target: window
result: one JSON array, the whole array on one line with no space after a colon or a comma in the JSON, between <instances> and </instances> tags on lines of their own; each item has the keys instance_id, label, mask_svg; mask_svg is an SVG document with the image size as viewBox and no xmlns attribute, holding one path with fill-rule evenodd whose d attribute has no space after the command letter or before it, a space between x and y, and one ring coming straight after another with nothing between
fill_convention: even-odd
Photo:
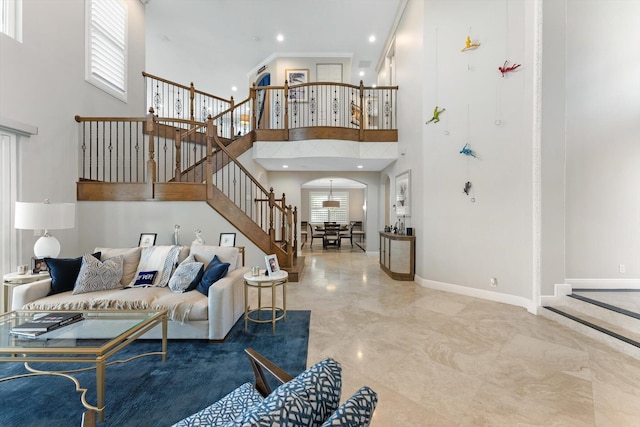
<instances>
[{"instance_id":1,"label":"window","mask_svg":"<svg viewBox=\"0 0 640 427\"><path fill-rule=\"evenodd\" d=\"M20 42L22 41L22 0L0 0L0 32Z\"/></svg>"},{"instance_id":2,"label":"window","mask_svg":"<svg viewBox=\"0 0 640 427\"><path fill-rule=\"evenodd\" d=\"M332 196L332 200L336 200L340 202L340 207L328 209L322 207L322 202L329 199L329 192L310 192L309 194L310 210L310 223L321 223L327 221L333 221L344 224L349 222L349 192L339 192L333 191Z\"/></svg>"},{"instance_id":3,"label":"window","mask_svg":"<svg viewBox=\"0 0 640 427\"><path fill-rule=\"evenodd\" d=\"M86 64L85 77L87 81L119 99L126 101L127 97L127 7L123 0L86 0Z\"/></svg>"}]
</instances>

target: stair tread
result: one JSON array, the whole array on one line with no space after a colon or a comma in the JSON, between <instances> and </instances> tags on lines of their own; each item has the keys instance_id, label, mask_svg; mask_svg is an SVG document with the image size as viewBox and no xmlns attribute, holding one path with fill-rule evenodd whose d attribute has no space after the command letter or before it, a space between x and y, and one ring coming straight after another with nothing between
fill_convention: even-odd
<instances>
[{"instance_id":1,"label":"stair tread","mask_svg":"<svg viewBox=\"0 0 640 427\"><path fill-rule=\"evenodd\" d=\"M558 306L552 307L570 315L619 335L623 336L629 339L640 343L640 334L633 332L628 329L589 315L564 305ZM633 318L629 318L629 322L640 322L640 321Z\"/></svg>"}]
</instances>

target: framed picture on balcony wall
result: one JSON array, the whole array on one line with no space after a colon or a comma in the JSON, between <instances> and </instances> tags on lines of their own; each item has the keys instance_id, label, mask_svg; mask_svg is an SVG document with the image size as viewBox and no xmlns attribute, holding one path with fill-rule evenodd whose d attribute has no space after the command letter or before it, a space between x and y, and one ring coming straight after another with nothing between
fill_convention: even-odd
<instances>
[{"instance_id":1,"label":"framed picture on balcony wall","mask_svg":"<svg viewBox=\"0 0 640 427\"><path fill-rule=\"evenodd\" d=\"M309 79L309 69L285 69L285 78L288 82L289 87L290 86L308 83ZM289 101L307 102L307 87L298 87L296 88L289 89Z\"/></svg>"},{"instance_id":2,"label":"framed picture on balcony wall","mask_svg":"<svg viewBox=\"0 0 640 427\"><path fill-rule=\"evenodd\" d=\"M396 215L410 216L411 199L410 194L411 186L411 182L410 169L396 176Z\"/></svg>"}]
</instances>

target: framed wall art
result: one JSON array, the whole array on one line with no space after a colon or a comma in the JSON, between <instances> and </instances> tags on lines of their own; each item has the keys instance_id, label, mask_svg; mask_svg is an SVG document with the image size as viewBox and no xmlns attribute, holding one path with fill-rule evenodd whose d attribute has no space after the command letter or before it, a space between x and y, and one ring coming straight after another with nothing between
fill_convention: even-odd
<instances>
[{"instance_id":1,"label":"framed wall art","mask_svg":"<svg viewBox=\"0 0 640 427\"><path fill-rule=\"evenodd\" d=\"M141 233L140 236L139 243L139 247L147 247L154 246L156 241L157 235L157 233Z\"/></svg>"},{"instance_id":2,"label":"framed wall art","mask_svg":"<svg viewBox=\"0 0 640 427\"><path fill-rule=\"evenodd\" d=\"M308 83L309 79L309 69L285 69L285 78L288 82L289 86L297 85L301 84ZM289 101L307 102L307 86L304 87L298 87L289 89Z\"/></svg>"},{"instance_id":3,"label":"framed wall art","mask_svg":"<svg viewBox=\"0 0 640 427\"><path fill-rule=\"evenodd\" d=\"M235 243L236 233L220 233L220 235L219 246L226 247L231 247L235 246Z\"/></svg>"},{"instance_id":4,"label":"framed wall art","mask_svg":"<svg viewBox=\"0 0 640 427\"><path fill-rule=\"evenodd\" d=\"M396 215L410 216L411 210L411 180L410 169L396 176Z\"/></svg>"}]
</instances>

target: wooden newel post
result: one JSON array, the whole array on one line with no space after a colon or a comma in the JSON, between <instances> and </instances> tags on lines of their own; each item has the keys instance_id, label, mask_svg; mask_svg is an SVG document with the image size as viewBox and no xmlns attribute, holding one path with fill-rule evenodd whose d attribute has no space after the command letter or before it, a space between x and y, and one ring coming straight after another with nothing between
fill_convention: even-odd
<instances>
[{"instance_id":1,"label":"wooden newel post","mask_svg":"<svg viewBox=\"0 0 640 427\"><path fill-rule=\"evenodd\" d=\"M192 125L195 120L195 108L194 104L195 94L195 88L193 82L191 82L190 85L190 119L192 123Z\"/></svg>"},{"instance_id":2,"label":"wooden newel post","mask_svg":"<svg viewBox=\"0 0 640 427\"><path fill-rule=\"evenodd\" d=\"M207 146L206 150L205 175L206 189L207 199L212 201L213 197L213 167L212 163L213 151L213 140L216 131L212 116L208 115L206 127L206 140Z\"/></svg>"},{"instance_id":3,"label":"wooden newel post","mask_svg":"<svg viewBox=\"0 0 640 427\"><path fill-rule=\"evenodd\" d=\"M363 82L361 79L360 84L359 94L360 112L359 135L359 140L362 141L364 140L364 120L366 112L364 107L364 89Z\"/></svg>"},{"instance_id":4,"label":"wooden newel post","mask_svg":"<svg viewBox=\"0 0 640 427\"><path fill-rule=\"evenodd\" d=\"M289 81L285 80L284 87L284 96L285 100L284 105L284 119L283 128L285 132L285 134L284 139L288 141L289 139L289 116L288 109L289 87L288 82Z\"/></svg>"},{"instance_id":5,"label":"wooden newel post","mask_svg":"<svg viewBox=\"0 0 640 427\"><path fill-rule=\"evenodd\" d=\"M274 211L275 199L274 194L273 187L270 187L269 192L269 233L271 237L271 239L273 242L275 237L274 220Z\"/></svg>"},{"instance_id":6,"label":"wooden newel post","mask_svg":"<svg viewBox=\"0 0 640 427\"><path fill-rule=\"evenodd\" d=\"M251 130L255 130L257 127L257 120L256 113L257 109L256 100L256 85L254 81L252 88L250 90L250 95L252 108L251 115Z\"/></svg>"},{"instance_id":7,"label":"wooden newel post","mask_svg":"<svg viewBox=\"0 0 640 427\"><path fill-rule=\"evenodd\" d=\"M153 198L153 185L156 181L155 145L156 123L156 119L154 113L154 109L151 107L147 116L145 124L145 130L148 135L148 159L146 163L147 198Z\"/></svg>"},{"instance_id":8,"label":"wooden newel post","mask_svg":"<svg viewBox=\"0 0 640 427\"><path fill-rule=\"evenodd\" d=\"M181 182L181 170L180 166L181 152L181 140L180 129L175 129L174 135L175 155L175 165L174 178L176 182Z\"/></svg>"}]
</instances>

